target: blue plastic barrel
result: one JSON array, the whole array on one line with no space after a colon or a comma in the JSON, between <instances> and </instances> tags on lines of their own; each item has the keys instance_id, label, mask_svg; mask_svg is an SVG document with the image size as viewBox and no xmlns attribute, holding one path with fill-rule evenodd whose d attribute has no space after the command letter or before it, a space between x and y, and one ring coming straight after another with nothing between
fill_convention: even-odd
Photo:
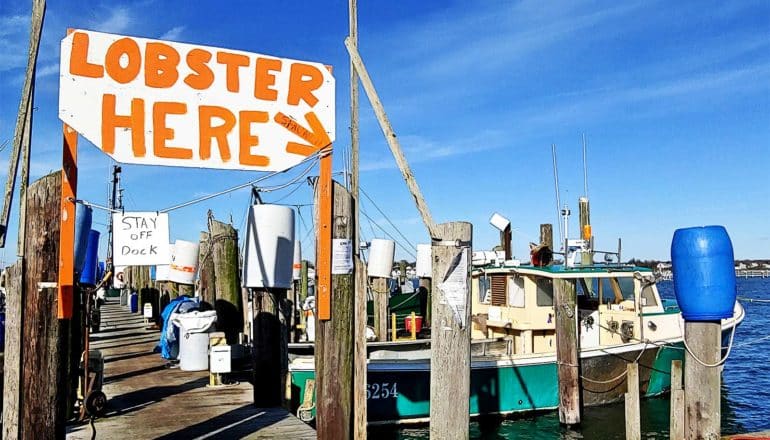
<instances>
[{"instance_id":1,"label":"blue plastic barrel","mask_svg":"<svg viewBox=\"0 0 770 440\"><path fill-rule=\"evenodd\" d=\"M76 204L75 221L75 246L74 269L76 273L81 273L85 259L88 245L89 231L91 230L92 222L92 208L81 204Z\"/></svg>"},{"instance_id":2,"label":"blue plastic barrel","mask_svg":"<svg viewBox=\"0 0 770 440\"><path fill-rule=\"evenodd\" d=\"M99 263L98 261L97 272L97 280L101 280L104 276L105 271L106 269L106 265L104 261L100 261Z\"/></svg>"},{"instance_id":3,"label":"blue plastic barrel","mask_svg":"<svg viewBox=\"0 0 770 440\"><path fill-rule=\"evenodd\" d=\"M129 300L130 308L130 313L137 313L138 311L138 294L133 292L130 296L130 302Z\"/></svg>"},{"instance_id":4,"label":"blue plastic barrel","mask_svg":"<svg viewBox=\"0 0 770 440\"><path fill-rule=\"evenodd\" d=\"M157 271L156 266L150 266L150 279L153 281L157 280L156 279L156 275Z\"/></svg>"},{"instance_id":5,"label":"blue plastic barrel","mask_svg":"<svg viewBox=\"0 0 770 440\"><path fill-rule=\"evenodd\" d=\"M98 257L99 236L101 234L95 230L90 230L85 260L80 278L80 284L95 286L97 279Z\"/></svg>"},{"instance_id":6,"label":"blue plastic barrel","mask_svg":"<svg viewBox=\"0 0 770 440\"><path fill-rule=\"evenodd\" d=\"M691 321L713 321L732 317L737 294L732 243L724 226L706 226L680 229L675 231L671 247L671 254L675 294L684 319Z\"/></svg>"}]
</instances>

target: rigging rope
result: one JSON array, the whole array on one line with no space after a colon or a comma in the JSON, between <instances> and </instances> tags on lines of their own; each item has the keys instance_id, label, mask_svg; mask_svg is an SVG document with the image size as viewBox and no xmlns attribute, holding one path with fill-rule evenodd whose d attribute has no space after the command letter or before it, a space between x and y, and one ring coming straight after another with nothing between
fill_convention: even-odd
<instances>
[{"instance_id":1,"label":"rigging rope","mask_svg":"<svg viewBox=\"0 0 770 440\"><path fill-rule=\"evenodd\" d=\"M362 189L364 188L359 188L361 192L372 204L377 210L394 229L406 242L408 244L414 249L417 247L407 239L395 225L381 209L377 205L367 193Z\"/></svg>"}]
</instances>

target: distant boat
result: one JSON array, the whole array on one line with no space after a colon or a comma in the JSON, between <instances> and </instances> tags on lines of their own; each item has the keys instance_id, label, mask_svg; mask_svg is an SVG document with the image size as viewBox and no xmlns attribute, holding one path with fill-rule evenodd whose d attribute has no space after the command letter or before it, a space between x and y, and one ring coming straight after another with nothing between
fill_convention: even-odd
<instances>
[{"instance_id":1,"label":"distant boat","mask_svg":"<svg viewBox=\"0 0 770 440\"><path fill-rule=\"evenodd\" d=\"M648 397L662 394L670 390L670 368L672 360L685 358L682 337L683 321L676 301L660 299L651 269L620 264L598 264L570 267L556 265L539 267L529 264L487 264L472 271L472 351L470 409L472 415L508 414L557 409L558 396L553 295L553 279L567 279L575 281L577 291L582 399L585 406L605 404L622 400L627 387L624 373L628 362L639 362L640 395ZM394 424L427 422L429 417L430 361L430 340L370 343L368 361L367 410L369 424ZM305 421L314 416L313 395L305 396L305 389L314 379L314 361L312 353L293 354L289 367L291 377L293 407ZM733 318L722 320L723 344L744 318L744 308L736 301Z\"/></svg>"}]
</instances>

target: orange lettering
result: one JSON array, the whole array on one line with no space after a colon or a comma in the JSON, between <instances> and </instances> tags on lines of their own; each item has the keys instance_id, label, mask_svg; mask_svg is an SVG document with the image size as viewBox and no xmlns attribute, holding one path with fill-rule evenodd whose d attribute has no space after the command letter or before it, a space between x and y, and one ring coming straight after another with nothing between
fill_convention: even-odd
<instances>
[{"instance_id":1,"label":"orange lettering","mask_svg":"<svg viewBox=\"0 0 770 440\"><path fill-rule=\"evenodd\" d=\"M89 63L87 59L89 44L89 38L88 34L77 32L73 34L72 46L72 50L70 58L70 74L86 77L95 78L101 78L104 74L104 70L103 66Z\"/></svg>"},{"instance_id":2,"label":"orange lettering","mask_svg":"<svg viewBox=\"0 0 770 440\"><path fill-rule=\"evenodd\" d=\"M118 83L124 84L132 81L137 77L141 67L141 55L139 47L135 41L129 38L122 38L111 44L106 53L105 60L105 68L109 76ZM126 55L126 66L121 66L121 58Z\"/></svg>"},{"instance_id":3,"label":"orange lettering","mask_svg":"<svg viewBox=\"0 0 770 440\"><path fill-rule=\"evenodd\" d=\"M187 148L167 146L166 141L174 138L174 130L166 126L166 117L169 113L178 115L185 114L187 110L187 104L174 102L156 102L153 106L153 152L156 157L176 159L192 159L192 150Z\"/></svg>"},{"instance_id":4,"label":"orange lettering","mask_svg":"<svg viewBox=\"0 0 770 440\"><path fill-rule=\"evenodd\" d=\"M184 82L194 89L201 90L209 89L214 80L213 72L206 64L211 60L212 54L204 50L196 48L190 51L186 57L187 63L190 68L196 74L190 74L185 78Z\"/></svg>"},{"instance_id":5,"label":"orange lettering","mask_svg":"<svg viewBox=\"0 0 770 440\"><path fill-rule=\"evenodd\" d=\"M251 148L258 145L258 137L251 134L251 124L258 122L268 122L269 118L268 113L263 111L241 111L239 114L239 135L240 139L239 152L239 161L241 165L260 166L267 166L269 163L269 157L261 155L255 155L251 154Z\"/></svg>"},{"instance_id":6,"label":"orange lettering","mask_svg":"<svg viewBox=\"0 0 770 440\"><path fill-rule=\"evenodd\" d=\"M228 91L237 93L239 90L239 71L240 67L248 66L250 62L249 57L244 55L225 52L217 52L217 62L226 65L226 82Z\"/></svg>"},{"instance_id":7,"label":"orange lettering","mask_svg":"<svg viewBox=\"0 0 770 440\"><path fill-rule=\"evenodd\" d=\"M275 75L270 71L280 71L282 63L280 59L257 58L256 63L254 96L258 99L273 101L276 101L278 94L276 90L269 88L275 84Z\"/></svg>"},{"instance_id":8,"label":"orange lettering","mask_svg":"<svg viewBox=\"0 0 770 440\"><path fill-rule=\"evenodd\" d=\"M212 139L216 138L221 158L223 162L229 161L231 157L227 136L234 127L236 122L235 115L225 108L217 106L199 106L199 123L200 157L201 160L208 160L211 156L211 149ZM215 126L212 123L215 117L224 121L221 125Z\"/></svg>"},{"instance_id":9,"label":"orange lettering","mask_svg":"<svg viewBox=\"0 0 770 440\"><path fill-rule=\"evenodd\" d=\"M144 131L145 121L144 100L139 98L132 99L131 104L131 112L129 116L116 115L116 96L112 94L105 94L103 97L102 110L102 122L101 126L102 148L105 153L113 154L115 150L115 129L119 127L127 128L131 129L132 145L132 150L135 157L144 157L146 153Z\"/></svg>"},{"instance_id":10,"label":"orange lettering","mask_svg":"<svg viewBox=\"0 0 770 440\"><path fill-rule=\"evenodd\" d=\"M312 92L320 87L323 83L323 74L313 66L297 62L291 65L289 82L288 95L287 101L289 105L298 105L300 100L303 100L312 107L318 102L318 98L314 96Z\"/></svg>"},{"instance_id":11,"label":"orange lettering","mask_svg":"<svg viewBox=\"0 0 770 440\"><path fill-rule=\"evenodd\" d=\"M145 51L145 82L148 87L159 88L168 88L174 85L178 79L179 75L177 69L180 59L180 55L173 47L163 43L148 42Z\"/></svg>"}]
</instances>

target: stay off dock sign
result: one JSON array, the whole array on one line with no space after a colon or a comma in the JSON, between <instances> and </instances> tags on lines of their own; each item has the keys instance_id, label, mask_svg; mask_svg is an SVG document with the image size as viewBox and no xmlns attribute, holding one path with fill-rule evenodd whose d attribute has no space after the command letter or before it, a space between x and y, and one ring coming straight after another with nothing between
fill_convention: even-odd
<instances>
[{"instance_id":1,"label":"stay off dock sign","mask_svg":"<svg viewBox=\"0 0 770 440\"><path fill-rule=\"evenodd\" d=\"M75 29L61 43L59 114L61 120L118 162L138 164L265 171L280 171L295 165L334 140L334 78L323 64L226 49L102 33Z\"/></svg>"}]
</instances>

